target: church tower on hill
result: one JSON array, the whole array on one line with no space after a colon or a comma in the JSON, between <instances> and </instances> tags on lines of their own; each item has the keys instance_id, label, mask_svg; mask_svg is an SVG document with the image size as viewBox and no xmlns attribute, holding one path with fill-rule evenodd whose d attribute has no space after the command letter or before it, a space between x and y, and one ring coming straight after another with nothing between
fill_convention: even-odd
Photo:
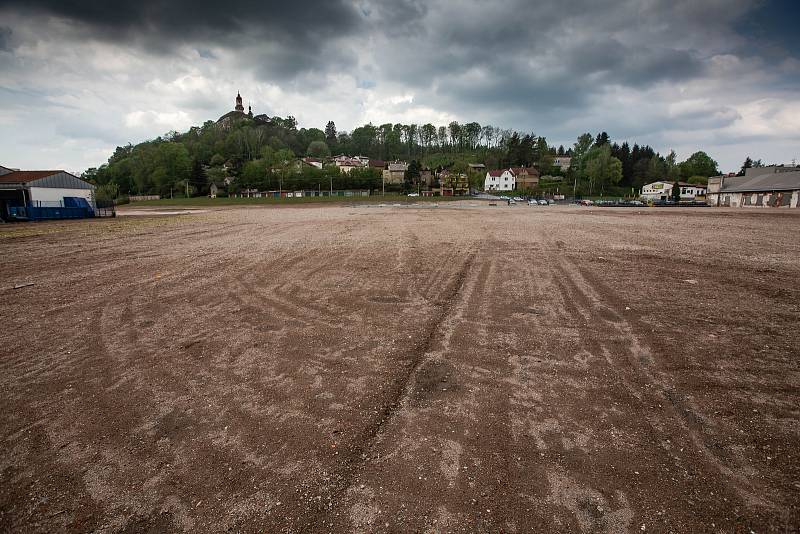
<instances>
[{"instance_id":1,"label":"church tower on hill","mask_svg":"<svg viewBox=\"0 0 800 534\"><path fill-rule=\"evenodd\" d=\"M241 95L237 92L236 102L235 111L244 112L244 108L242 103L242 99Z\"/></svg>"}]
</instances>

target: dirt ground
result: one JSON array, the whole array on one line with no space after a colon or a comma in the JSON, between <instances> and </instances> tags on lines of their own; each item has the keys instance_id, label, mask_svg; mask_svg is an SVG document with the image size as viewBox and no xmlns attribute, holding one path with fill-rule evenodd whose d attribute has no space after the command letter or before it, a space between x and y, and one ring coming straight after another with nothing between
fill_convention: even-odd
<instances>
[{"instance_id":1,"label":"dirt ground","mask_svg":"<svg viewBox=\"0 0 800 534\"><path fill-rule=\"evenodd\" d=\"M472 205L468 202L434 207L315 206L295 208L234 208L187 215L0 226L0 531L6 532L746 532L798 532L800 518L800 210L633 209Z\"/></svg>"}]
</instances>

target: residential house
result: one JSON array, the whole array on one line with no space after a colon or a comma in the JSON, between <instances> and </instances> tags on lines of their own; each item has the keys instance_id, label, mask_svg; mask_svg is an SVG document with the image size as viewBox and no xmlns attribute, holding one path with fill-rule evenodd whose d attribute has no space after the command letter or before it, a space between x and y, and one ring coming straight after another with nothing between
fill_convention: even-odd
<instances>
[{"instance_id":1,"label":"residential house","mask_svg":"<svg viewBox=\"0 0 800 534\"><path fill-rule=\"evenodd\" d=\"M429 167L425 167L420 170L420 183L425 185L427 187L433 186L434 180L434 173Z\"/></svg>"},{"instance_id":2,"label":"residential house","mask_svg":"<svg viewBox=\"0 0 800 534\"><path fill-rule=\"evenodd\" d=\"M319 158L310 157L306 157L302 159L303 163L316 168L321 169L323 168L323 160Z\"/></svg>"},{"instance_id":3,"label":"residential house","mask_svg":"<svg viewBox=\"0 0 800 534\"><path fill-rule=\"evenodd\" d=\"M511 191L515 189L516 178L513 172L509 169L500 169L488 171L485 178L484 189L486 191Z\"/></svg>"},{"instance_id":4,"label":"residential house","mask_svg":"<svg viewBox=\"0 0 800 534\"><path fill-rule=\"evenodd\" d=\"M552 164L554 166L558 166L561 170L565 172L570 168L571 162L571 156L554 156Z\"/></svg>"},{"instance_id":5,"label":"residential house","mask_svg":"<svg viewBox=\"0 0 800 534\"><path fill-rule=\"evenodd\" d=\"M464 196L469 194L469 179L467 175L463 173L454 173L447 170L444 170L439 173L439 183L440 181L439 193L443 196Z\"/></svg>"},{"instance_id":6,"label":"residential house","mask_svg":"<svg viewBox=\"0 0 800 534\"><path fill-rule=\"evenodd\" d=\"M386 184L401 184L404 182L405 174L408 168L408 164L406 162L397 161L389 163L383 173L383 179Z\"/></svg>"},{"instance_id":7,"label":"residential house","mask_svg":"<svg viewBox=\"0 0 800 534\"><path fill-rule=\"evenodd\" d=\"M515 185L514 189L519 190L532 190L536 188L539 182L539 172L536 168L519 167L508 169L515 175Z\"/></svg>"},{"instance_id":8,"label":"residential house","mask_svg":"<svg viewBox=\"0 0 800 534\"><path fill-rule=\"evenodd\" d=\"M352 169L357 168L362 168L363 166L361 161L357 159L353 158L346 158L342 159L335 159L334 162L342 173L349 174Z\"/></svg>"}]
</instances>

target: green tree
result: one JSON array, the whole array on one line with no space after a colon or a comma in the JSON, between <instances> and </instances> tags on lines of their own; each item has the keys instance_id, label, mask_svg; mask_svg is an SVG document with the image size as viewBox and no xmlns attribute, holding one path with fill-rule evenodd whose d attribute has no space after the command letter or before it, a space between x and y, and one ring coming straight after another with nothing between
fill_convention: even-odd
<instances>
[{"instance_id":1,"label":"green tree","mask_svg":"<svg viewBox=\"0 0 800 534\"><path fill-rule=\"evenodd\" d=\"M680 202L681 196L681 187L678 181L675 181L672 186L671 193L671 195L672 201L676 203L676 204Z\"/></svg>"},{"instance_id":2,"label":"green tree","mask_svg":"<svg viewBox=\"0 0 800 534\"><path fill-rule=\"evenodd\" d=\"M680 174L682 178L687 178L694 175L709 177L719 175L717 162L714 160L703 151L698 151L693 154L685 161L680 164Z\"/></svg>"},{"instance_id":3,"label":"green tree","mask_svg":"<svg viewBox=\"0 0 800 534\"><path fill-rule=\"evenodd\" d=\"M741 169L737 174L737 176L745 176L746 172L747 169L753 167L753 163L752 159L748 156L747 156L741 168Z\"/></svg>"},{"instance_id":4,"label":"green tree","mask_svg":"<svg viewBox=\"0 0 800 534\"><path fill-rule=\"evenodd\" d=\"M325 128L325 140L329 146L335 144L337 140L337 130L334 121L328 121Z\"/></svg>"},{"instance_id":5,"label":"green tree","mask_svg":"<svg viewBox=\"0 0 800 534\"><path fill-rule=\"evenodd\" d=\"M666 179L670 181L677 181L680 175L680 171L678 165L676 161L676 153L672 149L665 159L664 164L665 162Z\"/></svg>"},{"instance_id":6,"label":"green tree","mask_svg":"<svg viewBox=\"0 0 800 534\"><path fill-rule=\"evenodd\" d=\"M312 141L309 145L306 153L308 156L319 157L327 157L331 155L330 150L326 142L322 141Z\"/></svg>"},{"instance_id":7,"label":"green tree","mask_svg":"<svg viewBox=\"0 0 800 534\"><path fill-rule=\"evenodd\" d=\"M578 137L577 142L573 145L571 162L568 176L573 180L573 195L577 195L577 188L579 180L583 180L586 176L586 156L591 147L593 140L593 135L586 133Z\"/></svg>"},{"instance_id":8,"label":"green tree","mask_svg":"<svg viewBox=\"0 0 800 534\"><path fill-rule=\"evenodd\" d=\"M105 184L97 186L94 192L94 197L96 201L103 202L108 202L113 201L119 197L119 186L114 183Z\"/></svg>"},{"instance_id":9,"label":"green tree","mask_svg":"<svg viewBox=\"0 0 800 534\"><path fill-rule=\"evenodd\" d=\"M409 191L418 187L421 174L421 169L419 164L416 160L412 160L404 174L404 185L405 191Z\"/></svg>"},{"instance_id":10,"label":"green tree","mask_svg":"<svg viewBox=\"0 0 800 534\"><path fill-rule=\"evenodd\" d=\"M589 150L586 156L586 164L585 171L588 179L589 195L592 195L596 188L600 188L602 193L608 185L615 185L622 179L622 165L619 159L611 155L611 148L608 143L604 143Z\"/></svg>"}]
</instances>

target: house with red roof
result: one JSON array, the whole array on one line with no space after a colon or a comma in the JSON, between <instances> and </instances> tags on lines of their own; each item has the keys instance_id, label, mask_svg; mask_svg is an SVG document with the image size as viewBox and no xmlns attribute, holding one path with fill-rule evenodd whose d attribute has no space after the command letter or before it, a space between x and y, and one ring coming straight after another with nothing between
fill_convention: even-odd
<instances>
[{"instance_id":1,"label":"house with red roof","mask_svg":"<svg viewBox=\"0 0 800 534\"><path fill-rule=\"evenodd\" d=\"M512 191L515 189L516 179L514 172L510 169L498 169L488 171L485 178L484 189L486 191Z\"/></svg>"}]
</instances>

